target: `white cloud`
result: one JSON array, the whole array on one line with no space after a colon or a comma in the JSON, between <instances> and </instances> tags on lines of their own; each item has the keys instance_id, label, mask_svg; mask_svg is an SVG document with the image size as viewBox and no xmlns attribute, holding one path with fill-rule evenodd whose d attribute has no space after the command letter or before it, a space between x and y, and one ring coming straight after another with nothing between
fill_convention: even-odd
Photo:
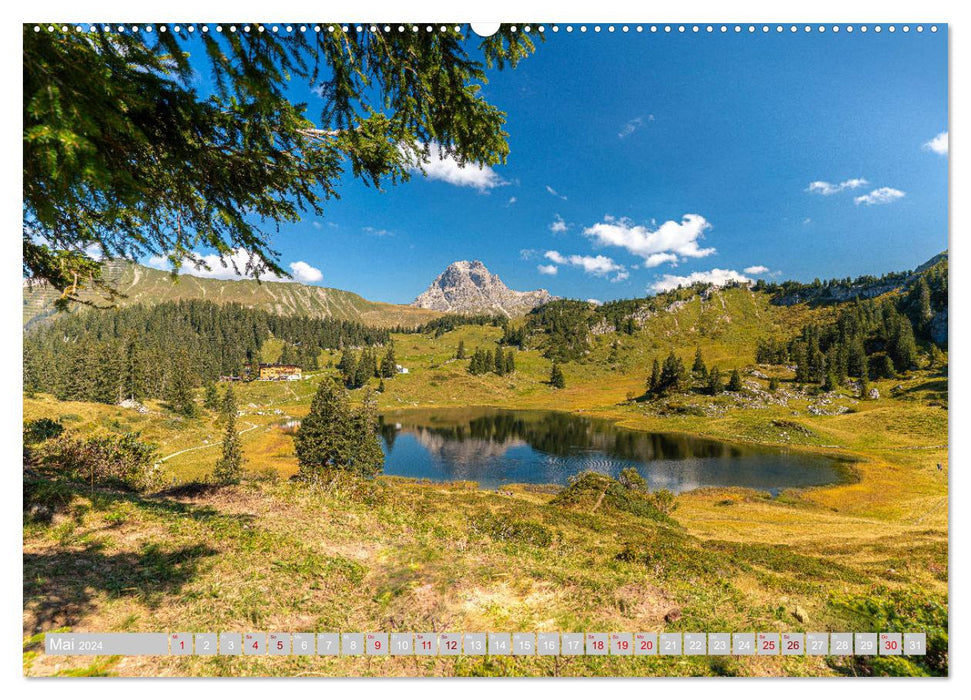
<instances>
[{"instance_id":1,"label":"white cloud","mask_svg":"<svg viewBox=\"0 0 971 700\"><path fill-rule=\"evenodd\" d=\"M569 227L559 214L557 214L553 222L549 226L549 230L555 234L558 233L562 233L567 231Z\"/></svg>"},{"instance_id":2,"label":"white cloud","mask_svg":"<svg viewBox=\"0 0 971 700\"><path fill-rule=\"evenodd\" d=\"M750 275L755 275L764 274L769 272L769 268L765 266L761 265L756 265L744 268L743 272Z\"/></svg>"},{"instance_id":3,"label":"white cloud","mask_svg":"<svg viewBox=\"0 0 971 700\"><path fill-rule=\"evenodd\" d=\"M752 283L751 279L733 270L715 268L708 271L695 272L685 276L679 276L666 274L652 284L650 289L657 293L671 290L681 286L688 286L698 283L710 284L716 286L723 286L731 282Z\"/></svg>"},{"instance_id":4,"label":"white cloud","mask_svg":"<svg viewBox=\"0 0 971 700\"><path fill-rule=\"evenodd\" d=\"M386 229L379 229L371 226L367 226L362 229L366 234L377 237L390 237L395 235L394 232Z\"/></svg>"},{"instance_id":5,"label":"white cloud","mask_svg":"<svg viewBox=\"0 0 971 700\"><path fill-rule=\"evenodd\" d=\"M507 206L511 206L517 202L517 197L513 196L511 197L510 197L506 205Z\"/></svg>"},{"instance_id":6,"label":"white cloud","mask_svg":"<svg viewBox=\"0 0 971 700\"><path fill-rule=\"evenodd\" d=\"M323 278L322 271L303 261L296 261L289 265L294 280L298 282L307 284L311 283L320 282Z\"/></svg>"},{"instance_id":7,"label":"white cloud","mask_svg":"<svg viewBox=\"0 0 971 700\"><path fill-rule=\"evenodd\" d=\"M597 306L599 306L603 305L603 301L595 298L590 298L586 300L586 301Z\"/></svg>"},{"instance_id":8,"label":"white cloud","mask_svg":"<svg viewBox=\"0 0 971 700\"><path fill-rule=\"evenodd\" d=\"M812 219L808 217L804 219L802 223L805 225L808 225L812 223Z\"/></svg>"},{"instance_id":9,"label":"white cloud","mask_svg":"<svg viewBox=\"0 0 971 700\"><path fill-rule=\"evenodd\" d=\"M677 255L670 253L654 253L645 258L644 263L644 267L649 268L656 267L665 263L676 263L678 259Z\"/></svg>"},{"instance_id":10,"label":"white cloud","mask_svg":"<svg viewBox=\"0 0 971 700\"><path fill-rule=\"evenodd\" d=\"M559 265L567 265L581 268L587 273L595 276L602 277L612 273L627 274L624 266L617 263L610 258L602 255L592 256L571 255L565 256L554 250L550 250L543 254L545 258Z\"/></svg>"},{"instance_id":11,"label":"white cloud","mask_svg":"<svg viewBox=\"0 0 971 700\"><path fill-rule=\"evenodd\" d=\"M923 144L923 148L934 152L940 155L947 155L949 150L949 131L944 131L939 134L929 141Z\"/></svg>"},{"instance_id":12,"label":"white cloud","mask_svg":"<svg viewBox=\"0 0 971 700\"><path fill-rule=\"evenodd\" d=\"M548 193L553 196L561 199L565 201L568 199L567 196L558 193L554 188L549 185L546 185L545 188Z\"/></svg>"},{"instance_id":13,"label":"white cloud","mask_svg":"<svg viewBox=\"0 0 971 700\"><path fill-rule=\"evenodd\" d=\"M312 224L313 227L318 230L322 228L322 224L318 221L313 221Z\"/></svg>"},{"instance_id":14,"label":"white cloud","mask_svg":"<svg viewBox=\"0 0 971 700\"><path fill-rule=\"evenodd\" d=\"M554 264L550 264L546 265L541 264L536 267L540 273L546 275L556 275L558 271L558 267Z\"/></svg>"},{"instance_id":15,"label":"white cloud","mask_svg":"<svg viewBox=\"0 0 971 700\"><path fill-rule=\"evenodd\" d=\"M809 184L806 191L827 196L846 190L850 190L865 186L870 183L864 178L852 178L836 184L825 181L814 181Z\"/></svg>"},{"instance_id":16,"label":"white cloud","mask_svg":"<svg viewBox=\"0 0 971 700\"><path fill-rule=\"evenodd\" d=\"M645 124L645 118L638 116L632 119L625 124L618 133L618 138L623 139L631 135ZM654 115L652 114L647 116L646 122L654 122Z\"/></svg>"},{"instance_id":17,"label":"white cloud","mask_svg":"<svg viewBox=\"0 0 971 700\"><path fill-rule=\"evenodd\" d=\"M423 172L426 178L432 180L439 180L457 186L472 187L482 192L507 184L496 172L489 167L468 163L463 165L453 156L447 153L436 143L430 143L428 147L428 155L421 153L413 153L411 158L413 162L410 168L413 172Z\"/></svg>"},{"instance_id":18,"label":"white cloud","mask_svg":"<svg viewBox=\"0 0 971 700\"><path fill-rule=\"evenodd\" d=\"M711 225L704 217L696 214L685 214L680 222L667 221L654 229L634 224L628 219L606 216L603 222L584 229L583 234L601 245L618 246L633 254L643 258L646 267L655 267L664 263L675 263L679 256L696 258L710 255L716 252L715 248L700 248L698 244L704 233Z\"/></svg>"},{"instance_id":19,"label":"white cloud","mask_svg":"<svg viewBox=\"0 0 971 700\"><path fill-rule=\"evenodd\" d=\"M882 187L872 191L868 194L859 196L854 198L855 205L864 204L868 206L878 204L887 204L897 200L905 196L905 192L889 187Z\"/></svg>"},{"instance_id":20,"label":"white cloud","mask_svg":"<svg viewBox=\"0 0 971 700\"><path fill-rule=\"evenodd\" d=\"M269 271L246 251L239 247L229 255L222 259L216 254L196 256L210 269L198 267L191 261L185 260L179 270L179 274L205 278L229 280L252 279L257 271L261 281L311 283L320 281L323 277L322 272L304 261L296 261L288 265L293 277L282 277ZM172 266L168 257L155 255L146 260L146 266L171 272Z\"/></svg>"},{"instance_id":21,"label":"white cloud","mask_svg":"<svg viewBox=\"0 0 971 700\"><path fill-rule=\"evenodd\" d=\"M619 282L627 280L630 277L629 272L625 271L621 271L616 274L611 280L611 282Z\"/></svg>"}]
</instances>

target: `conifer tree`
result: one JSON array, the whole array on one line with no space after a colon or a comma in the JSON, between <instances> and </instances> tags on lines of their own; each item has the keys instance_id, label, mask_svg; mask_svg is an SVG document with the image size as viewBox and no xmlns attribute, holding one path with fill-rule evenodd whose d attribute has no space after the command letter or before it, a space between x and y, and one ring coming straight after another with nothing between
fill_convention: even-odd
<instances>
[{"instance_id":1,"label":"conifer tree","mask_svg":"<svg viewBox=\"0 0 971 700\"><path fill-rule=\"evenodd\" d=\"M197 414L197 407L193 398L191 386L185 368L177 366L173 368L169 382L168 403L171 410L188 418L194 418Z\"/></svg>"},{"instance_id":2,"label":"conifer tree","mask_svg":"<svg viewBox=\"0 0 971 700\"><path fill-rule=\"evenodd\" d=\"M383 453L377 438L376 413L373 401L369 395L365 397L364 406L356 412L350 408L348 392L337 383L324 380L319 386L311 405L310 412L303 420L295 438L295 447L299 464L299 474L304 480L315 481L325 475L328 470L341 470L364 476L372 476L380 472L383 467Z\"/></svg>"},{"instance_id":3,"label":"conifer tree","mask_svg":"<svg viewBox=\"0 0 971 700\"><path fill-rule=\"evenodd\" d=\"M237 407L233 389L230 385L226 390L222 404L226 426L222 447L222 454L214 469L213 478L218 484L234 484L239 483L242 472L243 459L240 440L236 425Z\"/></svg>"},{"instance_id":4,"label":"conifer tree","mask_svg":"<svg viewBox=\"0 0 971 700\"><path fill-rule=\"evenodd\" d=\"M566 387L565 377L562 370L555 361L552 366L549 384L557 389L562 389Z\"/></svg>"},{"instance_id":5,"label":"conifer tree","mask_svg":"<svg viewBox=\"0 0 971 700\"><path fill-rule=\"evenodd\" d=\"M458 344L455 357L459 360L466 359L466 353L464 340L460 340Z\"/></svg>"},{"instance_id":6,"label":"conifer tree","mask_svg":"<svg viewBox=\"0 0 971 700\"><path fill-rule=\"evenodd\" d=\"M660 391L661 377L661 370L659 361L656 356L653 360L651 374L648 381L648 388L651 393L656 393Z\"/></svg>"},{"instance_id":7,"label":"conifer tree","mask_svg":"<svg viewBox=\"0 0 971 700\"><path fill-rule=\"evenodd\" d=\"M505 374L511 374L515 372L515 363L514 352L511 350L507 350L505 358L505 368L504 370Z\"/></svg>"},{"instance_id":8,"label":"conifer tree","mask_svg":"<svg viewBox=\"0 0 971 700\"><path fill-rule=\"evenodd\" d=\"M397 371L397 364L393 344L389 344L388 348L382 359L380 367L380 376L383 378L390 378L394 377Z\"/></svg>"},{"instance_id":9,"label":"conifer tree","mask_svg":"<svg viewBox=\"0 0 971 700\"><path fill-rule=\"evenodd\" d=\"M358 362L353 352L349 349L345 349L337 366L345 386L350 387L354 385L355 378Z\"/></svg>"},{"instance_id":10,"label":"conifer tree","mask_svg":"<svg viewBox=\"0 0 971 700\"><path fill-rule=\"evenodd\" d=\"M692 367L692 371L699 380L704 381L707 377L707 368L704 362L700 345L696 349L694 362Z\"/></svg>"},{"instance_id":11,"label":"conifer tree","mask_svg":"<svg viewBox=\"0 0 971 700\"><path fill-rule=\"evenodd\" d=\"M867 373L862 373L859 378L860 394L860 398L864 400L869 399L869 389L870 391L869 378Z\"/></svg>"},{"instance_id":12,"label":"conifer tree","mask_svg":"<svg viewBox=\"0 0 971 700\"><path fill-rule=\"evenodd\" d=\"M714 396L724 391L724 386L721 372L717 366L713 366L708 374L707 387L708 393Z\"/></svg>"},{"instance_id":13,"label":"conifer tree","mask_svg":"<svg viewBox=\"0 0 971 700\"><path fill-rule=\"evenodd\" d=\"M494 354L493 362L494 366L493 368L496 374L500 375L500 376L505 374L505 358L501 348L496 348Z\"/></svg>"},{"instance_id":14,"label":"conifer tree","mask_svg":"<svg viewBox=\"0 0 971 700\"><path fill-rule=\"evenodd\" d=\"M220 401L217 388L214 383L211 382L206 385L204 399L204 405L208 410L215 411L220 408Z\"/></svg>"},{"instance_id":15,"label":"conifer tree","mask_svg":"<svg viewBox=\"0 0 971 700\"><path fill-rule=\"evenodd\" d=\"M739 372L737 368L733 370L733 371L730 377L727 388L731 392L737 392L741 391L743 387L741 377Z\"/></svg>"},{"instance_id":16,"label":"conifer tree","mask_svg":"<svg viewBox=\"0 0 971 700\"><path fill-rule=\"evenodd\" d=\"M768 386L768 390L773 393L777 391L779 387L779 381L777 377L771 377Z\"/></svg>"}]
</instances>

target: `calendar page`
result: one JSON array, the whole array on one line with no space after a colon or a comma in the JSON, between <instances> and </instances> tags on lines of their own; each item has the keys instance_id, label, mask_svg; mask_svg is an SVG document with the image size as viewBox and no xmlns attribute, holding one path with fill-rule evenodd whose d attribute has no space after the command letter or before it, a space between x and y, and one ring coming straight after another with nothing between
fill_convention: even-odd
<instances>
[{"instance_id":1,"label":"calendar page","mask_svg":"<svg viewBox=\"0 0 971 700\"><path fill-rule=\"evenodd\" d=\"M280 9L268 6L248 23L23 23L23 376L23 672L24 676L357 677L947 676L949 672L948 23L353 22L323 7L300 22L272 22Z\"/></svg>"}]
</instances>

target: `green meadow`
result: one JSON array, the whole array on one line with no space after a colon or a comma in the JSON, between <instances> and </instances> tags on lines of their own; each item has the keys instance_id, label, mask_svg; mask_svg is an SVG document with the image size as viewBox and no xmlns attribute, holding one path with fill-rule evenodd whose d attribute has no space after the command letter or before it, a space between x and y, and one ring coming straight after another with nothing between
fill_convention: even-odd
<instances>
[{"instance_id":1,"label":"green meadow","mask_svg":"<svg viewBox=\"0 0 971 700\"><path fill-rule=\"evenodd\" d=\"M629 428L818 452L847 459L847 478L837 485L769 494L739 489L702 489L681 494L665 517L650 517L608 483L568 487L516 486L490 493L471 483L432 483L388 477L366 480L343 478L313 489L288 478L297 472L292 435L282 424L305 415L318 383L336 372L338 353L322 352L318 371L297 382L236 384L246 476L241 485L218 487L205 483L219 456L223 421L209 410L192 419L177 417L157 402L146 401L145 411L81 402L60 402L45 394L24 398L24 419L53 418L80 435L139 433L158 447L167 484L160 493L145 494L38 479L25 485L25 511L34 497L59 504L50 521L24 519L24 672L28 675L578 675L938 675L947 673L948 503L948 428L946 364L871 383L881 397L863 401L848 387L824 395L799 389L789 367L754 364L756 338L789 338L808 320L830 318L832 307L773 307L766 296L736 287L697 297L645 320L637 333L595 335L585 358L562 364L566 388L549 386L550 362L537 350L517 351L515 373L472 376L455 348L493 347L503 330L489 326L463 326L440 335L393 334L396 358L409 372L387 380L377 399L380 410L478 406L561 410L605 418ZM48 657L40 652L46 630L83 631L927 631L931 653L922 658L819 657L533 658L123 658ZM709 366L742 372L743 391L712 396L692 392L648 400L643 395L652 360L675 350L689 366L697 345ZM271 341L262 350L267 361L282 349Z\"/></svg>"}]
</instances>

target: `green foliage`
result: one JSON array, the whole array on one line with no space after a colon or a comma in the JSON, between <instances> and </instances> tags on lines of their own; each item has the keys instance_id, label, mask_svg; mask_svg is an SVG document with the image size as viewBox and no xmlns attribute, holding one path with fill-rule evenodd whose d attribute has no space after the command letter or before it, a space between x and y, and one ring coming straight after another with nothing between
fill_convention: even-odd
<instances>
[{"instance_id":1,"label":"green foliage","mask_svg":"<svg viewBox=\"0 0 971 700\"><path fill-rule=\"evenodd\" d=\"M368 395L361 408L354 410L350 407L348 393L343 387L333 382L324 380L319 386L308 415L304 418L295 436L295 447L299 465L299 474L305 481L316 482L325 478L328 471L345 471L359 476L372 477L383 470L384 458L377 435L377 416L373 401Z\"/></svg>"},{"instance_id":2,"label":"green foliage","mask_svg":"<svg viewBox=\"0 0 971 700\"><path fill-rule=\"evenodd\" d=\"M779 381L777 377L774 376L769 379L768 390L773 393L779 390Z\"/></svg>"},{"instance_id":3,"label":"green foliage","mask_svg":"<svg viewBox=\"0 0 971 700\"><path fill-rule=\"evenodd\" d=\"M462 326L483 326L504 327L508 322L508 318L500 314L445 314L415 328L413 332L424 334L432 333L435 338L439 337ZM408 332L407 329L402 328L399 332Z\"/></svg>"},{"instance_id":4,"label":"green foliage","mask_svg":"<svg viewBox=\"0 0 971 700\"><path fill-rule=\"evenodd\" d=\"M46 417L37 419L25 421L23 427L23 440L25 445L34 445L59 436L64 432L64 428L62 424L59 420L54 420Z\"/></svg>"},{"instance_id":5,"label":"green foliage","mask_svg":"<svg viewBox=\"0 0 971 700\"><path fill-rule=\"evenodd\" d=\"M701 347L700 346L696 348L695 357L692 368L692 372L696 378L704 382L707 378L708 371L702 355Z\"/></svg>"},{"instance_id":6,"label":"green foliage","mask_svg":"<svg viewBox=\"0 0 971 700\"><path fill-rule=\"evenodd\" d=\"M166 255L174 265L201 262L194 250L207 246L225 257L240 247L251 255L244 272L287 274L277 263L263 222L297 221L304 212L323 215L323 202L335 196L344 170L375 188L409 179L413 167L428 159L431 143L463 164L495 165L508 155L503 112L485 100L486 67L513 67L534 49L531 34L504 25L496 35L478 41L479 60L471 55L473 36L457 32L306 32L279 36L270 32L116 32L98 25L92 32L38 32L24 24L23 235L25 277L46 280L63 293L62 302L78 299L80 288L104 286L96 258L84 251L90 246L105 258ZM308 106L288 99L294 82L314 88L324 101L317 120L307 114ZM208 70L212 93L198 91L195 74ZM200 43L202 61L190 64L187 41Z\"/></svg>"},{"instance_id":7,"label":"green foliage","mask_svg":"<svg viewBox=\"0 0 971 700\"><path fill-rule=\"evenodd\" d=\"M724 384L721 371L719 370L717 366L713 366L709 372L706 389L709 394L713 396L722 393L724 390Z\"/></svg>"},{"instance_id":8,"label":"green foliage","mask_svg":"<svg viewBox=\"0 0 971 700\"><path fill-rule=\"evenodd\" d=\"M474 532L479 532L497 541L540 548L547 548L551 546L554 540L553 531L539 523L518 519L514 517L494 514L489 511L470 518L470 529Z\"/></svg>"},{"instance_id":9,"label":"green foliage","mask_svg":"<svg viewBox=\"0 0 971 700\"><path fill-rule=\"evenodd\" d=\"M782 341L762 339L757 342L756 362L778 364L790 361L796 363L796 382L801 383L821 383L827 391L844 384L848 378L869 376L891 378L918 368L918 338L932 348L937 348L931 336L931 321L936 313L947 309L946 263L945 259L916 276L905 294L887 296L877 299L865 299L845 305L836 316L835 321L822 326L812 323L804 327L799 337L792 340L787 347Z\"/></svg>"},{"instance_id":10,"label":"green foliage","mask_svg":"<svg viewBox=\"0 0 971 700\"><path fill-rule=\"evenodd\" d=\"M466 353L464 340L460 340L456 350L455 359L462 360L466 359Z\"/></svg>"},{"instance_id":11,"label":"green foliage","mask_svg":"<svg viewBox=\"0 0 971 700\"><path fill-rule=\"evenodd\" d=\"M733 392L737 392L742 391L743 387L741 376L737 368L732 371L727 387L728 391Z\"/></svg>"},{"instance_id":12,"label":"green foliage","mask_svg":"<svg viewBox=\"0 0 971 700\"><path fill-rule=\"evenodd\" d=\"M527 315L525 327L526 333L533 334L541 333L545 335L543 342L543 355L549 359L564 362L577 360L584 356L589 346L589 330L594 319L593 305L587 302L572 300L554 300L533 310Z\"/></svg>"},{"instance_id":13,"label":"green foliage","mask_svg":"<svg viewBox=\"0 0 971 700\"><path fill-rule=\"evenodd\" d=\"M83 439L65 432L45 442L37 451L39 467L44 471L76 481L82 481L92 485L118 486L138 491L158 489L162 482L160 467L156 461L157 449L154 445L141 441L138 433L127 433L121 436L99 436Z\"/></svg>"},{"instance_id":14,"label":"green foliage","mask_svg":"<svg viewBox=\"0 0 971 700\"><path fill-rule=\"evenodd\" d=\"M632 467L626 467L620 473L617 480L620 484L629 490L648 491L648 485L646 481L636 468Z\"/></svg>"},{"instance_id":15,"label":"green foliage","mask_svg":"<svg viewBox=\"0 0 971 700\"><path fill-rule=\"evenodd\" d=\"M205 386L204 403L205 408L211 411L215 411L219 410L221 404L219 394L215 384L210 382Z\"/></svg>"},{"instance_id":16,"label":"green foliage","mask_svg":"<svg viewBox=\"0 0 971 700\"><path fill-rule=\"evenodd\" d=\"M566 387L566 382L564 373L558 364L554 362L551 369L549 384L556 389L562 389Z\"/></svg>"},{"instance_id":17,"label":"green foliage","mask_svg":"<svg viewBox=\"0 0 971 700\"><path fill-rule=\"evenodd\" d=\"M239 483L242 474L243 458L240 440L236 425L237 405L233 389L230 385L226 390L222 404L226 426L222 447L222 454L215 466L212 477L217 484L234 484Z\"/></svg>"},{"instance_id":18,"label":"green foliage","mask_svg":"<svg viewBox=\"0 0 971 700\"><path fill-rule=\"evenodd\" d=\"M196 386L211 384L223 376L241 376L246 364L259 361L262 346L272 338L284 341L284 347L304 369L315 369L320 350L355 345L370 346L389 342L388 330L368 327L356 322L278 315L236 304L217 305L211 302L194 300L159 304L151 307L135 305L107 313L68 314L48 324L31 328L24 336L25 368L36 390L54 393L59 399L116 403L123 398L160 398L172 401L175 411L191 410L186 399Z\"/></svg>"},{"instance_id":19,"label":"green foliage","mask_svg":"<svg viewBox=\"0 0 971 700\"><path fill-rule=\"evenodd\" d=\"M198 408L193 397L192 388L188 374L184 371L179 371L179 367L188 364L185 353L180 353L177 357L170 381L168 385L167 400L169 409L187 418L195 418L198 414Z\"/></svg>"},{"instance_id":20,"label":"green foliage","mask_svg":"<svg viewBox=\"0 0 971 700\"><path fill-rule=\"evenodd\" d=\"M397 363L393 344L389 344L387 350L380 363L379 374L381 378L393 378L397 372Z\"/></svg>"},{"instance_id":21,"label":"green foliage","mask_svg":"<svg viewBox=\"0 0 971 700\"><path fill-rule=\"evenodd\" d=\"M892 657L875 657L864 660L875 675L948 675L948 611L946 599L921 589L909 588L892 589L884 586L877 586L864 594L833 594L827 604L840 613L849 614L856 629L862 631L885 632L924 632L927 636L927 652L925 656L908 657L909 664L884 663Z\"/></svg>"},{"instance_id":22,"label":"green foliage","mask_svg":"<svg viewBox=\"0 0 971 700\"><path fill-rule=\"evenodd\" d=\"M652 373L648 383L648 389L650 393L658 396L683 391L690 387L690 376L683 362L672 350L660 366L656 358L652 367Z\"/></svg>"},{"instance_id":23,"label":"green foliage","mask_svg":"<svg viewBox=\"0 0 971 700\"><path fill-rule=\"evenodd\" d=\"M569 486L559 492L550 502L551 506L578 509L584 512L598 512L609 513L624 512L670 525L678 525L667 513L674 509L673 497L670 503L667 496L662 496L660 502L669 510L665 512L658 507L659 503L658 499L628 475L625 479L628 485L597 472L587 471L571 477Z\"/></svg>"},{"instance_id":24,"label":"green foliage","mask_svg":"<svg viewBox=\"0 0 971 700\"><path fill-rule=\"evenodd\" d=\"M468 367L468 373L477 376L493 372L501 376L515 372L515 360L514 353L511 349L504 354L501 347L497 347L494 352L488 349L484 350L476 348L470 360Z\"/></svg>"}]
</instances>

